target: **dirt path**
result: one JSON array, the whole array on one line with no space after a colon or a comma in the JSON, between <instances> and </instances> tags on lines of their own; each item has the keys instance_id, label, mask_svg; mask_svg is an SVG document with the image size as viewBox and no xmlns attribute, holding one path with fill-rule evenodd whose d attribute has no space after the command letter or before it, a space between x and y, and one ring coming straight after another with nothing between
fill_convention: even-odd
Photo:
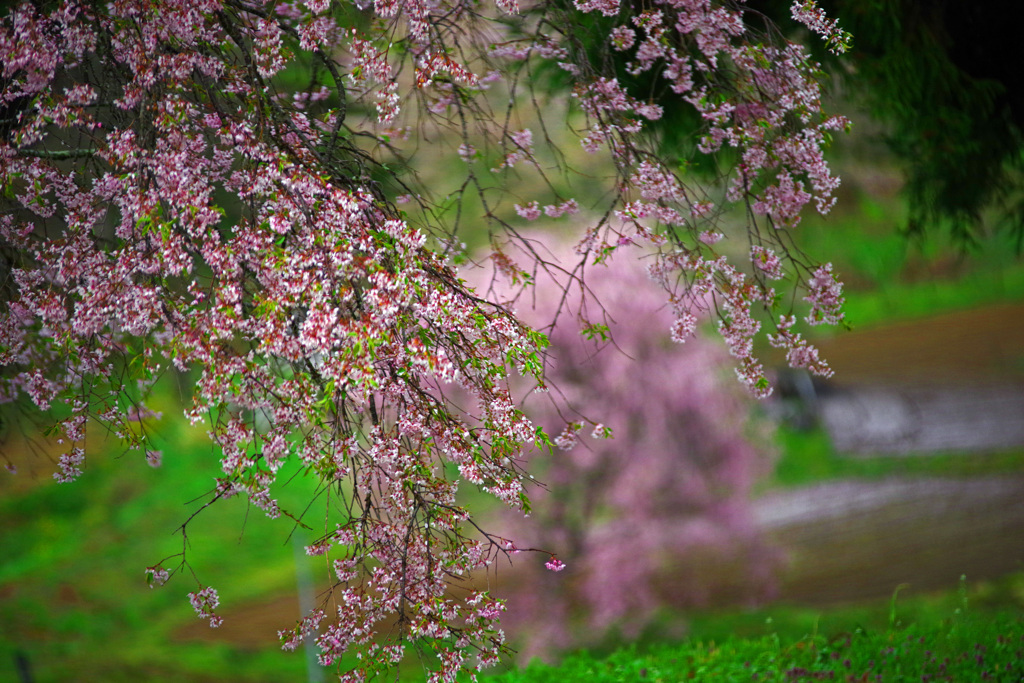
<instances>
[{"instance_id":1,"label":"dirt path","mask_svg":"<svg viewBox=\"0 0 1024 683\"><path fill-rule=\"evenodd\" d=\"M782 575L780 600L804 604L820 605L889 597L897 586L906 583L910 592L952 588L963 574L973 581L993 579L1024 568L1024 477L1004 478L891 480L878 482L839 482L772 494L755 502L755 514L772 540L788 554L788 566Z\"/></svg>"},{"instance_id":2,"label":"dirt path","mask_svg":"<svg viewBox=\"0 0 1024 683\"><path fill-rule=\"evenodd\" d=\"M971 310L949 313L902 323L841 333L816 343L835 371L837 385L890 385L1024 384L1024 303L1005 303Z\"/></svg>"}]
</instances>

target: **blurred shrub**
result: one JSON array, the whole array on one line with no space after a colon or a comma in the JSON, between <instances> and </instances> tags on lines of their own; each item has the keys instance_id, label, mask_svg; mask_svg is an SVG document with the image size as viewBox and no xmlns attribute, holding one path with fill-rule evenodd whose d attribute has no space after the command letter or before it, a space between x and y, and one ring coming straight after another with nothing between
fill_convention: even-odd
<instances>
[{"instance_id":1,"label":"blurred shrub","mask_svg":"<svg viewBox=\"0 0 1024 683\"><path fill-rule=\"evenodd\" d=\"M520 296L518 313L541 329L557 316L557 324L548 331L552 342L547 376L550 392L532 394L525 404L533 419L555 435L574 422L590 424L577 430L578 443L569 450L533 454L530 468L544 484L531 492L534 513L527 519L506 516L501 520L502 532L522 547L544 548L569 565L563 573L548 572L533 554L515 556L513 576L498 585L510 602L504 625L517 636L524 661L533 656L549 656L561 649L596 643L615 632L634 637L657 618L680 608L759 600L772 592L776 558L756 530L747 504L751 487L770 463L772 437L765 424L752 420L752 400L742 394L729 372L729 358L718 341L699 332L681 345L670 340L669 329L674 319L663 291L648 278L642 261L632 253L619 255L606 265L587 265L585 272L571 272L580 259L568 246L542 239L535 248L554 265L538 275L536 286ZM594 422L611 428L614 438L594 438ZM587 288L581 297L580 275Z\"/></svg>"}]
</instances>

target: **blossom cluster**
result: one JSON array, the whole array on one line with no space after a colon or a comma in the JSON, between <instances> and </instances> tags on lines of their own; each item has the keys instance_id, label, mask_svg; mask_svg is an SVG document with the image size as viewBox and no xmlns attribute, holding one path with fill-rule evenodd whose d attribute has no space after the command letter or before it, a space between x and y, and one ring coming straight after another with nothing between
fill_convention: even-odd
<instances>
[{"instance_id":1,"label":"blossom cluster","mask_svg":"<svg viewBox=\"0 0 1024 683\"><path fill-rule=\"evenodd\" d=\"M850 34L839 27L838 18L829 18L814 0L794 0L791 6L791 14L795 19L826 40L826 44L832 52L839 54L848 50L852 39Z\"/></svg>"},{"instance_id":2,"label":"blossom cluster","mask_svg":"<svg viewBox=\"0 0 1024 683\"><path fill-rule=\"evenodd\" d=\"M119 0L105 4L62 0L12 6L0 24L2 75L0 138L0 263L8 273L0 309L0 399L52 416L64 445L55 478L70 483L87 467L86 424L97 421L154 468L163 460L150 435L158 414L148 407L157 379L172 373L195 379L186 418L205 428L219 455L208 503L240 495L270 517L302 517L277 502L278 476L286 462L296 463L335 495L324 512L331 527L309 547L336 577L334 622L315 610L281 638L287 647L315 634L324 665L340 666L343 655L358 655L353 681L394 665L413 641L435 650L438 681L491 664L505 649L500 602L485 595L452 594L448 583L491 566L508 542L474 530L456 496L460 486L473 485L519 512L529 508L520 464L527 445L573 447L583 425L574 422L553 441L523 414L509 384L520 373L543 387L545 337L465 286L450 262L455 229L402 169L420 133L457 132L459 151L467 181L479 194L486 219L515 231L510 221L585 215L581 202L553 187L540 146L553 144L549 127L521 122L519 87L539 60L553 61L567 76L584 125L579 142L593 154L607 153L618 175L606 207L575 248L580 258L606 261L616 249L647 243L662 249L650 272L669 292L675 340L690 339L702 309L721 311L720 327L745 383L765 395L767 381L751 346L761 327L751 307L779 300L769 282L788 276L807 285L810 323L839 321L842 290L830 271L794 262L777 232L796 224L805 204L827 212L837 183L820 154L829 133L846 123L822 113L816 67L796 45L767 42L751 35L738 8L709 0L658 0L638 11L615 0L589 0L563 4L498 0L493 8L456 0L373 0L350 7L324 0ZM677 169L658 157L645 135L670 106L692 106L703 120L702 153L732 148L740 162L724 180L724 199L687 185ZM615 23L604 49L628 60L626 74L662 78L675 100L652 101L552 27L571 24L583 12ZM748 262L737 266L715 252L723 206L739 202L750 208L753 239ZM773 341L788 349L793 363L818 369L813 353L782 314ZM519 283L533 282L530 254L517 262L496 238L492 263ZM205 587L189 596L196 613L217 626L218 592ZM837 27L806 1L795 14L815 31L836 36ZM554 192L536 197L513 177L533 172ZM488 168L512 201L494 203L481 169ZM191 566L183 552L178 568L151 567L153 585ZM424 211L400 212L398 193ZM496 115L495 100L508 96L509 111Z\"/></svg>"},{"instance_id":3,"label":"blossom cluster","mask_svg":"<svg viewBox=\"0 0 1024 683\"><path fill-rule=\"evenodd\" d=\"M213 612L219 604L220 599L217 590L211 587L206 587L196 592L188 593L189 601L200 618L209 619L210 626L213 628L219 627L223 622L223 618Z\"/></svg>"}]
</instances>

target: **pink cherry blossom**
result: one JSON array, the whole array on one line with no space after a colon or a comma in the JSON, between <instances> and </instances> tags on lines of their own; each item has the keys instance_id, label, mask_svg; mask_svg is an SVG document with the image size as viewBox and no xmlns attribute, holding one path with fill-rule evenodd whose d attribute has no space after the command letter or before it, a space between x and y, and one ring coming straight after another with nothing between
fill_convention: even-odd
<instances>
[{"instance_id":1,"label":"pink cherry blossom","mask_svg":"<svg viewBox=\"0 0 1024 683\"><path fill-rule=\"evenodd\" d=\"M222 617L215 615L214 611L219 604L220 599L217 590L211 587L205 587L199 591L188 594L189 600L197 614L201 618L209 619L210 628L218 628L223 622Z\"/></svg>"},{"instance_id":2,"label":"pink cherry blossom","mask_svg":"<svg viewBox=\"0 0 1024 683\"><path fill-rule=\"evenodd\" d=\"M552 556L550 560L545 563L545 567L550 570L554 572L559 572L565 569L566 565L562 562L553 556Z\"/></svg>"}]
</instances>

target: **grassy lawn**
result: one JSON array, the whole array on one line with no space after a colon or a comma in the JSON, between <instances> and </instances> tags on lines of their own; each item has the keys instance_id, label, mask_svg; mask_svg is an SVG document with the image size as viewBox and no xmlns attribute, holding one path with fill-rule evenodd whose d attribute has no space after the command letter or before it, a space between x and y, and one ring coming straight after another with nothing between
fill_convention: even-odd
<instances>
[{"instance_id":1,"label":"grassy lawn","mask_svg":"<svg viewBox=\"0 0 1024 683\"><path fill-rule=\"evenodd\" d=\"M761 484L762 491L780 487L799 487L825 481L845 479L880 479L888 477L970 477L990 475L1017 474L1024 472L1024 448L988 453L944 453L918 457L867 456L845 457L837 454L825 430L819 427L806 432L782 425L778 430L779 456L772 476Z\"/></svg>"},{"instance_id":2,"label":"grassy lawn","mask_svg":"<svg viewBox=\"0 0 1024 683\"><path fill-rule=\"evenodd\" d=\"M892 624L877 629L860 625L826 630L821 623L797 638L776 632L745 638L728 637L722 641L689 639L677 644L663 644L646 648L630 646L601 658L582 651L568 658L557 667L535 663L519 671L510 671L497 680L513 683L563 683L567 681L585 681L589 683L631 683L639 681L663 682L692 680L751 681L802 681L825 680L848 681L1019 681L1024 674L1024 623L1020 614L1007 612L977 616L959 610L942 620L904 626Z\"/></svg>"}]
</instances>

